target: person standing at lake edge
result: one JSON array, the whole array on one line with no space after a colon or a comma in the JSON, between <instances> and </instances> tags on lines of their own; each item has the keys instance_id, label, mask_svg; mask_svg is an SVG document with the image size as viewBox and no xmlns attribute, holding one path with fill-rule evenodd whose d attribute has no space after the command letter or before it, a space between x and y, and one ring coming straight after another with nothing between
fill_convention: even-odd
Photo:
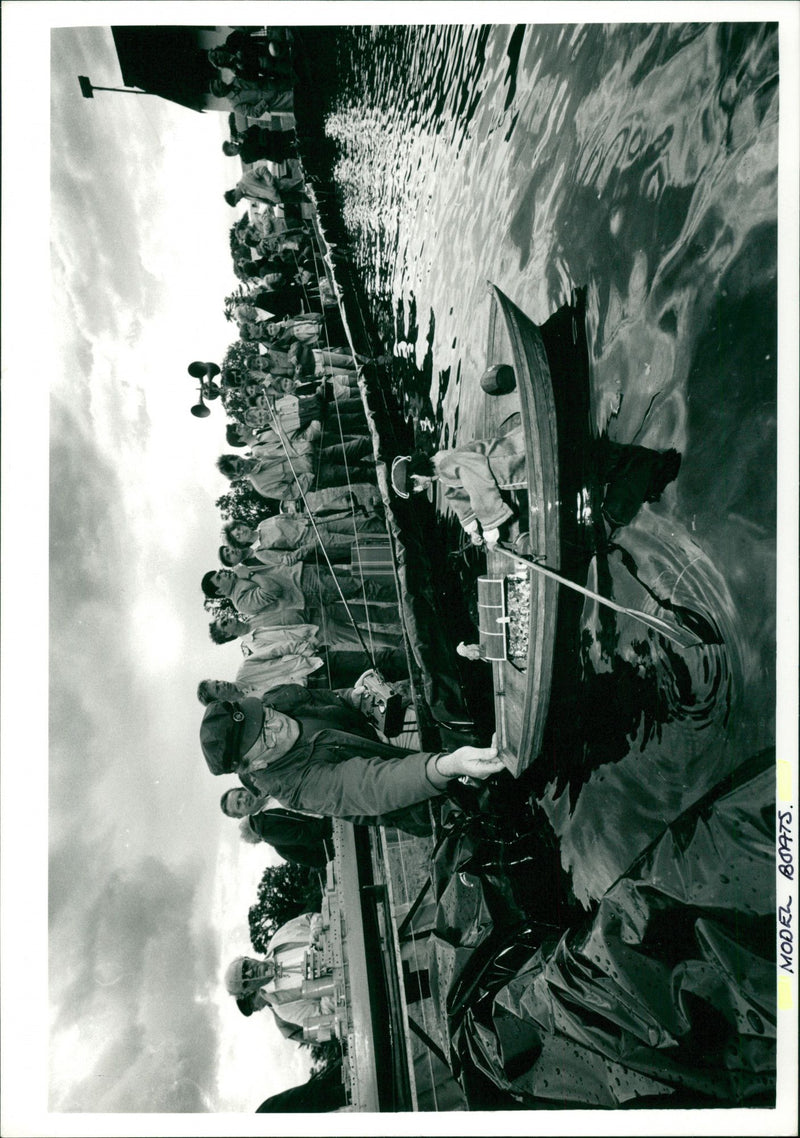
<instances>
[{"instance_id":1,"label":"person standing at lake edge","mask_svg":"<svg viewBox=\"0 0 800 1138\"><path fill-rule=\"evenodd\" d=\"M223 644L242 637L242 654L248 656L262 652L268 658L290 651L304 652L311 647L319 631L317 624L291 622L291 618L298 614L293 610L289 612L289 623L279 620L280 613L262 612L256 617L243 616L231 608L219 613L209 625L209 634L214 643Z\"/></svg>"},{"instance_id":2,"label":"person standing at lake edge","mask_svg":"<svg viewBox=\"0 0 800 1138\"><path fill-rule=\"evenodd\" d=\"M286 79L266 80L256 86L249 86L247 81L235 80L229 84L220 79L213 79L209 87L210 92L218 98L227 98L233 109L251 119L257 119L270 112L292 111L294 99L293 90L290 83Z\"/></svg>"},{"instance_id":3,"label":"person standing at lake edge","mask_svg":"<svg viewBox=\"0 0 800 1138\"><path fill-rule=\"evenodd\" d=\"M311 441L298 444L290 443L289 454L279 438L253 446L249 457L230 454L221 455L216 465L221 473L231 481L247 478L258 493L263 497L280 500L299 496L298 485L303 492L319 489L348 486L351 482L374 481L374 464L369 461L372 457L371 440L364 438L339 445L340 459L327 458L316 470L316 460L319 448ZM328 447L329 455L338 454L334 447ZM345 458L353 463L352 469L347 467Z\"/></svg>"},{"instance_id":4,"label":"person standing at lake edge","mask_svg":"<svg viewBox=\"0 0 800 1138\"><path fill-rule=\"evenodd\" d=\"M394 583L343 575L334 580L327 567L297 562L293 565L268 569L246 568L239 572L229 569L211 570L203 576L201 586L204 594L212 599L225 597L231 601L238 613L282 628L307 619L322 630L321 640L330 648L347 650L361 648L369 642L372 648L402 648L402 634L397 619L397 599ZM302 662L303 674L309 669L309 663ZM240 674L249 670L242 666ZM323 660L316 658L319 667Z\"/></svg>"},{"instance_id":5,"label":"person standing at lake edge","mask_svg":"<svg viewBox=\"0 0 800 1138\"><path fill-rule=\"evenodd\" d=\"M373 817L398 812L444 794L450 779L466 776L482 780L505 769L494 742L490 747L463 746L451 752L415 752L380 741L361 709L363 694L353 689L338 692L285 685L259 700L254 698L213 703L206 709L200 729L201 748L210 771L216 775L237 772L243 784L257 794L270 794L291 808L340 818Z\"/></svg>"},{"instance_id":6,"label":"person standing at lake edge","mask_svg":"<svg viewBox=\"0 0 800 1138\"><path fill-rule=\"evenodd\" d=\"M235 206L243 198L272 205L295 204L307 203L308 199L303 189L304 183L302 178L277 177L264 167L256 167L243 173L236 186L224 193L224 200L231 206Z\"/></svg>"},{"instance_id":7,"label":"person standing at lake edge","mask_svg":"<svg viewBox=\"0 0 800 1138\"><path fill-rule=\"evenodd\" d=\"M223 528L228 542L227 548L238 548L246 555L258 558L262 555L284 552L294 560L304 560L314 556L320 540L332 561L349 561L353 544L363 535L385 534L385 523L378 517L358 517L351 514L335 519L315 517L313 522L308 513L289 512L278 514L261 522L257 529L241 522L232 521Z\"/></svg>"},{"instance_id":8,"label":"person standing at lake edge","mask_svg":"<svg viewBox=\"0 0 800 1138\"><path fill-rule=\"evenodd\" d=\"M278 163L282 163L296 154L293 132L270 130L255 123L235 138L222 143L223 153L229 157L238 156L243 163L250 164L264 160Z\"/></svg>"},{"instance_id":9,"label":"person standing at lake edge","mask_svg":"<svg viewBox=\"0 0 800 1138\"><path fill-rule=\"evenodd\" d=\"M226 969L225 981L228 992L236 998L255 997L254 1011L268 1005L282 1022L301 1028L305 1020L334 1010L330 997L312 998L304 997L301 990L304 977L305 953L318 941L322 926L321 914L304 913L281 926L269 941L265 958L261 960L247 956L237 957Z\"/></svg>"},{"instance_id":10,"label":"person standing at lake edge","mask_svg":"<svg viewBox=\"0 0 800 1138\"><path fill-rule=\"evenodd\" d=\"M372 651L386 649L398 651L404 648L403 632L398 627L396 632L385 625L356 626L341 602L329 604L324 609L312 607L307 610L308 617L319 633L319 643L330 650L346 652L363 650L363 643L367 643ZM292 617L277 611L263 611L253 618L244 617L233 609L221 613L209 623L209 636L213 642L221 645L242 636L242 650L245 655L259 655L263 648L265 659L272 659L272 636L274 632L291 634L297 630L312 627L300 623L300 613L295 624L285 622ZM252 682L251 678L245 679L243 666L237 675L237 681Z\"/></svg>"},{"instance_id":11,"label":"person standing at lake edge","mask_svg":"<svg viewBox=\"0 0 800 1138\"><path fill-rule=\"evenodd\" d=\"M362 580L347 573L334 577L326 565L319 566L298 561L292 565L247 567L225 568L209 571L202 577L201 588L207 598L214 599L225 597L230 599L237 611L245 615L257 616L267 610L304 611L308 608L348 600L359 615L364 615L363 605L367 602L396 608L397 597L394 583L366 577ZM377 607L372 611L375 619L388 616Z\"/></svg>"}]
</instances>

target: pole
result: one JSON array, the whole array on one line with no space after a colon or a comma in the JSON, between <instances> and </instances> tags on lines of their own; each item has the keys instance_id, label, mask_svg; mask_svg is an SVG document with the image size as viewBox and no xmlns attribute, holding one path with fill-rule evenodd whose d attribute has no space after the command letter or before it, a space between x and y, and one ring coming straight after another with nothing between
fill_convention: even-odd
<instances>
[{"instance_id":1,"label":"pole","mask_svg":"<svg viewBox=\"0 0 800 1138\"><path fill-rule=\"evenodd\" d=\"M78 78L81 91L84 98L94 98L93 92L96 90L109 91L121 93L128 93L144 95L154 93L130 88L109 87L93 85L88 77L79 75Z\"/></svg>"},{"instance_id":2,"label":"pole","mask_svg":"<svg viewBox=\"0 0 800 1138\"><path fill-rule=\"evenodd\" d=\"M325 548L314 517L293 465L280 423L273 406L269 407L273 423L273 430L280 441L289 467L295 479L296 484L322 553L329 569L346 613L352 624L355 633L365 654L375 668L375 655L368 649L340 587L332 564Z\"/></svg>"},{"instance_id":3,"label":"pole","mask_svg":"<svg viewBox=\"0 0 800 1138\"><path fill-rule=\"evenodd\" d=\"M599 603L639 621L683 648L697 647L702 645L703 641L691 632L661 618L623 606L566 578L537 562L534 558L520 554L502 543L497 543L495 548L507 556L566 586Z\"/></svg>"}]
</instances>

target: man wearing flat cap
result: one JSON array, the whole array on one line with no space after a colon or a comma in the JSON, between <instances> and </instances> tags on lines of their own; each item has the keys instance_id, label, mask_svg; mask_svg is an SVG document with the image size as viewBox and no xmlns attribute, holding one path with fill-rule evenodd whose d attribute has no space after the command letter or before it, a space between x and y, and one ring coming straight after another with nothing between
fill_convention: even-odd
<instances>
[{"instance_id":1,"label":"man wearing flat cap","mask_svg":"<svg viewBox=\"0 0 800 1138\"><path fill-rule=\"evenodd\" d=\"M450 753L415 752L380 741L360 707L367 694L358 689L310 689L287 683L260 698L246 697L236 701L216 701L206 709L200 731L201 747L212 774L237 773L242 783L255 794L270 794L286 807L361 823L386 824L418 833L420 805L444 792L450 779L467 776L481 780L503 769L496 747L464 746Z\"/></svg>"}]
</instances>

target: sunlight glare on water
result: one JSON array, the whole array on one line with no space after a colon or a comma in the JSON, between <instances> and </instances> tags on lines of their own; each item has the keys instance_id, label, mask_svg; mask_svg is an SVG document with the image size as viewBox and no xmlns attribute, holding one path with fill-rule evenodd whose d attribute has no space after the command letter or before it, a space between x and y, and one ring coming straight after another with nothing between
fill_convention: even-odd
<instances>
[{"instance_id":1,"label":"sunlight glare on water","mask_svg":"<svg viewBox=\"0 0 800 1138\"><path fill-rule=\"evenodd\" d=\"M776 25L639 25L356 28L340 32L342 89L325 128L339 146L335 177L342 188L344 219L387 346L410 339L418 369L432 356L424 389L404 374L403 406L443 445L470 438L482 393L477 381L485 366L488 279L540 324L580 288L586 288L592 431L621 442L682 453L680 477L615 535L607 566L615 596L631 606L655 612L651 591L693 610L720 632L722 643L679 656L647 645L641 628L620 618L610 648L596 612L585 609L582 665L587 706L607 671L637 690L617 725L620 746L608 748L587 717L586 768L574 788L548 807L577 896L585 902L597 897L662 826L746 757L774 741L776 329L778 46Z\"/></svg>"}]
</instances>

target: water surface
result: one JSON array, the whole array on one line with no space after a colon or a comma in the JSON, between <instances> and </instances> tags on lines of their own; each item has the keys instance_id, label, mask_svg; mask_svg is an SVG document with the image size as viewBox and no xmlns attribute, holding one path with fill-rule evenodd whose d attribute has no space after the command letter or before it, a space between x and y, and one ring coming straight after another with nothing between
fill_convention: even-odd
<instances>
[{"instance_id":1,"label":"water surface","mask_svg":"<svg viewBox=\"0 0 800 1138\"><path fill-rule=\"evenodd\" d=\"M586 605L579 624L579 751L572 730L563 773L544 800L577 896L586 905L601 894L669 820L755 752L774 742L778 42L776 25L365 27L339 31L339 94L328 110L326 131L337 147L336 179L342 190L344 219L386 344L409 357L395 367L402 403L420 441L444 446L471 439L480 402L488 320L487 279L540 324L580 288L586 288L592 434L682 454L681 473L656 504L647 504L593 561L588 582L627 606L659 613L658 599L685 606L716 629L720 643L684 652L651 635L638 623Z\"/></svg>"}]
</instances>

